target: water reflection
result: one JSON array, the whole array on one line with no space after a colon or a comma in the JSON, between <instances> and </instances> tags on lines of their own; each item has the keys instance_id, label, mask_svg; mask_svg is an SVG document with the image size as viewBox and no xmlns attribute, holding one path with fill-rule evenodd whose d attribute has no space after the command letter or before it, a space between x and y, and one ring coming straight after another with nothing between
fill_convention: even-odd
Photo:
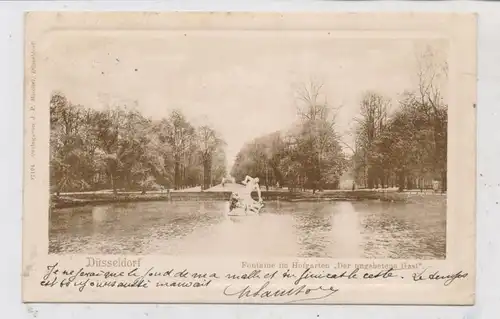
<instances>
[{"instance_id":1,"label":"water reflection","mask_svg":"<svg viewBox=\"0 0 500 319\"><path fill-rule=\"evenodd\" d=\"M356 203L355 208L360 214L360 224L363 225L361 234L364 238L364 258L379 258L383 255L387 258L415 258L414 256L421 258L444 258L446 247L446 223L445 219L446 213L446 207L444 203L416 203L410 204L379 202L372 202L368 203Z\"/></svg>"},{"instance_id":2,"label":"water reflection","mask_svg":"<svg viewBox=\"0 0 500 319\"><path fill-rule=\"evenodd\" d=\"M335 230L331 235L331 242L330 246L335 256L343 256L343 258L357 258L363 255L362 239L361 236L362 231L360 222L361 218L350 202L341 202L334 206L335 208L335 213L331 215L331 223L335 226Z\"/></svg>"},{"instance_id":3,"label":"water reflection","mask_svg":"<svg viewBox=\"0 0 500 319\"><path fill-rule=\"evenodd\" d=\"M245 217L235 216L228 217L224 214L226 202L151 202L109 205L56 210L52 214L50 222L50 253L119 254L150 254L226 256L236 257L261 256L323 257L346 258L445 258L445 224L446 208L444 202L413 204L390 203L370 201L358 202L267 202L262 215Z\"/></svg>"},{"instance_id":4,"label":"water reflection","mask_svg":"<svg viewBox=\"0 0 500 319\"><path fill-rule=\"evenodd\" d=\"M329 255L328 248L330 240L329 239L332 229L331 217L333 206L317 205L312 206L306 202L290 207L290 210L294 212L292 215L298 243L300 248L299 257L326 257Z\"/></svg>"}]
</instances>

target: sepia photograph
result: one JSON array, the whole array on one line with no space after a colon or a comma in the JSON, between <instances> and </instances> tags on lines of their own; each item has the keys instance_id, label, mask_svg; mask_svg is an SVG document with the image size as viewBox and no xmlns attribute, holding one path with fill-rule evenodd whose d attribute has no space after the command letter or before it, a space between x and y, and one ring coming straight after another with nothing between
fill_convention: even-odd
<instances>
[{"instance_id":1,"label":"sepia photograph","mask_svg":"<svg viewBox=\"0 0 500 319\"><path fill-rule=\"evenodd\" d=\"M448 78L449 40L445 38L399 37L343 37L329 31L210 31L189 29L181 32L124 33L108 31L80 31L77 37L71 33L54 33L39 55L39 72L50 74L49 95L42 103L50 108L50 173L49 254L146 254L184 256L335 258L424 259L445 259L447 214Z\"/></svg>"},{"instance_id":2,"label":"sepia photograph","mask_svg":"<svg viewBox=\"0 0 500 319\"><path fill-rule=\"evenodd\" d=\"M26 14L25 63L25 121L23 247L23 300L30 302L142 302L388 304L474 304L475 280L475 16L450 14L234 13L74 13L48 12Z\"/></svg>"}]
</instances>

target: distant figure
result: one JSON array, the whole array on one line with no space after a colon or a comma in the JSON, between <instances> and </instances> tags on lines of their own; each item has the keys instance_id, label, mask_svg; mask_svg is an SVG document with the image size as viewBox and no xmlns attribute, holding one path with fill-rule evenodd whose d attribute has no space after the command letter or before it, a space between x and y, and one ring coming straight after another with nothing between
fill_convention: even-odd
<instances>
[{"instance_id":1,"label":"distant figure","mask_svg":"<svg viewBox=\"0 0 500 319\"><path fill-rule=\"evenodd\" d=\"M257 212L262 206L263 201L261 196L261 192L259 184L259 177L253 178L247 175L241 183L246 186L242 199L245 206L246 211L251 210L249 211ZM258 194L259 200L258 202L251 197L251 193L256 190Z\"/></svg>"},{"instance_id":2,"label":"distant figure","mask_svg":"<svg viewBox=\"0 0 500 319\"><path fill-rule=\"evenodd\" d=\"M355 189L355 181L353 181L352 184L352 191L356 190Z\"/></svg>"},{"instance_id":3,"label":"distant figure","mask_svg":"<svg viewBox=\"0 0 500 319\"><path fill-rule=\"evenodd\" d=\"M223 177L221 183L221 184L224 189L226 179Z\"/></svg>"},{"instance_id":4,"label":"distant figure","mask_svg":"<svg viewBox=\"0 0 500 319\"><path fill-rule=\"evenodd\" d=\"M277 189L281 188L280 187L280 184L278 180L276 184Z\"/></svg>"}]
</instances>

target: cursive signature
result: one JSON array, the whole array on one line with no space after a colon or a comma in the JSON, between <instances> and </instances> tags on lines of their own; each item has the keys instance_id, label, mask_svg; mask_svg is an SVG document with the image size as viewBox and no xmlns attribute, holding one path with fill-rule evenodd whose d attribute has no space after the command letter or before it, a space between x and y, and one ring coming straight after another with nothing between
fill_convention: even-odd
<instances>
[{"instance_id":1,"label":"cursive signature","mask_svg":"<svg viewBox=\"0 0 500 319\"><path fill-rule=\"evenodd\" d=\"M326 298L338 291L339 290L331 286L326 287L320 286L310 287L304 284L293 288L285 289L268 289L270 282L268 281L261 286L255 289L250 285L245 286L244 288L236 291L231 291L232 285L226 286L223 292L225 296L237 296L238 299L249 298L253 297L256 298L270 298L308 296L304 298L294 299L288 302L296 302L310 300L318 300Z\"/></svg>"},{"instance_id":2,"label":"cursive signature","mask_svg":"<svg viewBox=\"0 0 500 319\"><path fill-rule=\"evenodd\" d=\"M412 277L414 281L433 280L442 280L444 285L448 286L453 282L458 279L462 279L467 277L469 273L464 273L461 271L455 273L449 274L440 274L438 270L432 273L427 272L428 268L425 268L422 272L418 273L413 273Z\"/></svg>"}]
</instances>

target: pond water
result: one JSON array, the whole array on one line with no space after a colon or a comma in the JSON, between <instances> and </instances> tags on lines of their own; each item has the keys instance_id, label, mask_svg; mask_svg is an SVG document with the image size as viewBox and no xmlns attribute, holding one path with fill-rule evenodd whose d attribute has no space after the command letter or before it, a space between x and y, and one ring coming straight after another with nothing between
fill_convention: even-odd
<instances>
[{"instance_id":1,"label":"pond water","mask_svg":"<svg viewBox=\"0 0 500 319\"><path fill-rule=\"evenodd\" d=\"M49 234L50 243L49 248L50 253L117 254L150 254L239 257L259 256L289 257L360 258L393 258L428 259L445 258L446 243L446 206L444 200L427 200L421 203L394 203L375 201L343 202L287 202L281 201L267 202L262 214L255 216L227 217L225 213L227 202L144 202L61 209L52 212Z\"/></svg>"}]
</instances>

